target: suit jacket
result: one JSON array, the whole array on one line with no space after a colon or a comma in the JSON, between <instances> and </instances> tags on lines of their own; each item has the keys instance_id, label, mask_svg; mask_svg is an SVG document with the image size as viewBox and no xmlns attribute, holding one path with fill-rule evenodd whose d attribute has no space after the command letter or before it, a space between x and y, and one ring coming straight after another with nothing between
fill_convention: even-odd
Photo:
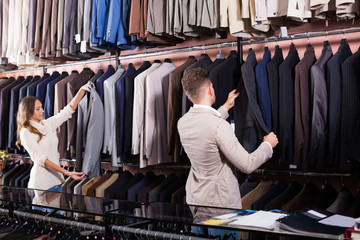
<instances>
[{"instance_id":1,"label":"suit jacket","mask_svg":"<svg viewBox=\"0 0 360 240\"><path fill-rule=\"evenodd\" d=\"M118 189L122 189L130 180L133 176L129 171L123 171L119 176L116 181L107 188L104 191L104 197L106 198L110 198L114 199Z\"/></svg>"},{"instance_id":2,"label":"suit jacket","mask_svg":"<svg viewBox=\"0 0 360 240\"><path fill-rule=\"evenodd\" d=\"M68 104L67 95L65 94L66 90L66 83L75 78L79 74L78 72L73 70L71 74L67 77L55 84L54 95L54 114L58 113L60 110ZM57 133L59 140L59 154L60 158L70 158L70 154L68 150L67 149L67 122L65 122L58 128Z\"/></svg>"},{"instance_id":3,"label":"suit jacket","mask_svg":"<svg viewBox=\"0 0 360 240\"><path fill-rule=\"evenodd\" d=\"M148 197L148 202L150 203L159 201L160 197L160 193L161 191L169 186L174 184L178 179L174 174L170 174L167 178L154 188L149 192Z\"/></svg>"},{"instance_id":4,"label":"suit jacket","mask_svg":"<svg viewBox=\"0 0 360 240\"><path fill-rule=\"evenodd\" d=\"M115 114L116 108L115 103L116 105L115 92L115 84L121 77L126 70L121 66L119 66L118 70L110 77L106 80L105 80L103 85L104 87L104 99L105 125L104 140L103 153L111 154L111 160L112 166L120 166L121 160L117 155L117 148L118 142L116 142L116 118Z\"/></svg>"},{"instance_id":5,"label":"suit jacket","mask_svg":"<svg viewBox=\"0 0 360 240\"><path fill-rule=\"evenodd\" d=\"M109 178L95 189L95 193L96 197L99 197L104 198L105 193L105 189L109 187L111 185L118 179L119 175L118 173L113 173Z\"/></svg>"},{"instance_id":6,"label":"suit jacket","mask_svg":"<svg viewBox=\"0 0 360 240\"><path fill-rule=\"evenodd\" d=\"M115 70L113 66L111 65L109 65L107 69L103 75L97 79L95 83L96 89L103 103L104 101L104 97L103 84L105 80L109 78L109 77L115 73Z\"/></svg>"},{"instance_id":7,"label":"suit jacket","mask_svg":"<svg viewBox=\"0 0 360 240\"><path fill-rule=\"evenodd\" d=\"M87 195L88 189L94 184L101 179L101 176L93 178L92 178L82 186L82 193L83 197L85 195Z\"/></svg>"},{"instance_id":8,"label":"suit jacket","mask_svg":"<svg viewBox=\"0 0 360 240\"><path fill-rule=\"evenodd\" d=\"M63 54L65 55L69 53L74 53L78 51L79 51L79 46L80 45L75 42L75 35L77 32L77 15L78 1L76 0L65 0L64 11L64 19L63 40Z\"/></svg>"},{"instance_id":9,"label":"suit jacket","mask_svg":"<svg viewBox=\"0 0 360 240\"><path fill-rule=\"evenodd\" d=\"M32 165L29 165L26 170L27 171L25 171L20 175L18 177L15 181L15 187L21 187L21 182L29 173L30 175L30 170L31 172Z\"/></svg>"},{"instance_id":10,"label":"suit jacket","mask_svg":"<svg viewBox=\"0 0 360 240\"><path fill-rule=\"evenodd\" d=\"M115 104L116 108L115 112L116 116L116 132L117 152L117 156L121 158L124 158L123 144L124 140L124 114L125 102L124 104L125 98L125 90L124 86L126 77L131 74L136 70L132 64L131 62L128 66L126 71L116 83L115 86L115 96L116 102Z\"/></svg>"},{"instance_id":11,"label":"suit jacket","mask_svg":"<svg viewBox=\"0 0 360 240\"><path fill-rule=\"evenodd\" d=\"M294 163L297 165L301 164L303 169L307 171L308 160L309 162L308 153L309 146L310 140L310 100L309 95L310 89L309 85L310 79L310 67L314 64L315 60L315 53L313 47L309 46L306 51L302 60L296 65L295 70L294 95L295 104L294 127Z\"/></svg>"},{"instance_id":12,"label":"suit jacket","mask_svg":"<svg viewBox=\"0 0 360 240\"><path fill-rule=\"evenodd\" d=\"M289 183L286 189L276 197L265 205L265 210L268 211L274 209L280 209L282 205L286 204L288 202L292 199L301 191L302 187L296 182L293 182Z\"/></svg>"},{"instance_id":13,"label":"suit jacket","mask_svg":"<svg viewBox=\"0 0 360 240\"><path fill-rule=\"evenodd\" d=\"M90 93L85 96L79 103L78 111L76 149L78 149L76 156L77 162L76 169L85 173L89 177L97 177L101 175L101 161L100 154L103 142L104 124L104 110L103 105L97 92L93 89Z\"/></svg>"},{"instance_id":14,"label":"suit jacket","mask_svg":"<svg viewBox=\"0 0 360 240\"><path fill-rule=\"evenodd\" d=\"M269 180L267 181L262 181L257 185L255 189L254 189L246 195L245 196L241 198L242 205L242 209L252 209L252 204L261 197L267 192L269 191L273 183L273 181Z\"/></svg>"},{"instance_id":15,"label":"suit jacket","mask_svg":"<svg viewBox=\"0 0 360 240\"><path fill-rule=\"evenodd\" d=\"M322 53L320 57L311 68L311 100L310 104L312 107L312 114L309 116L312 116L311 126L310 141L310 164L312 168L316 165L317 168L321 168L325 167L326 155L327 124L328 110L328 97L327 95L325 70L326 63L332 56L332 52L331 47L328 45L324 47Z\"/></svg>"},{"instance_id":16,"label":"suit jacket","mask_svg":"<svg viewBox=\"0 0 360 240\"><path fill-rule=\"evenodd\" d=\"M44 7L43 17L42 21L43 25L42 30L42 37L41 48L39 54L40 57L45 58L43 57L48 57L50 56L51 48L51 27L50 29L51 24L50 19L51 21L51 16L50 18L52 7L52 0L45 0Z\"/></svg>"},{"instance_id":17,"label":"suit jacket","mask_svg":"<svg viewBox=\"0 0 360 240\"><path fill-rule=\"evenodd\" d=\"M350 157L348 156L351 151L358 148L360 129L360 111L359 82L356 80L360 78L360 71L358 67L360 63L360 49L355 53L346 59L342 64L342 89L341 110L340 133L340 167L344 168L348 167L348 162ZM360 159L359 152L356 156L352 155L350 159Z\"/></svg>"},{"instance_id":18,"label":"suit jacket","mask_svg":"<svg viewBox=\"0 0 360 240\"><path fill-rule=\"evenodd\" d=\"M250 179L248 179L242 183L239 187L240 193L242 197L243 197L251 191L256 187L258 183L257 182Z\"/></svg>"},{"instance_id":19,"label":"suit jacket","mask_svg":"<svg viewBox=\"0 0 360 240\"><path fill-rule=\"evenodd\" d=\"M20 88L32 80L32 76L28 76L25 80L23 76L19 76L17 81L22 81L17 86L11 89L10 99L9 118L8 117L9 125L9 129L7 145L8 148L15 148L15 143L17 140L17 128L16 115L18 110L19 102L19 92Z\"/></svg>"},{"instance_id":20,"label":"suit jacket","mask_svg":"<svg viewBox=\"0 0 360 240\"><path fill-rule=\"evenodd\" d=\"M47 86L47 84L54 80L55 79L60 76L59 72L55 71L51 74L51 75L39 83L37 84L36 89L36 97L38 97L43 105L44 105L45 101Z\"/></svg>"},{"instance_id":21,"label":"suit jacket","mask_svg":"<svg viewBox=\"0 0 360 240\"><path fill-rule=\"evenodd\" d=\"M223 105L226 102L229 92L236 88L238 81L240 72L238 59L236 51L231 51L227 59L222 61L221 63L210 70L209 75L214 88L216 97L216 101L212 107L216 109ZM228 121L233 120L233 111L231 108L229 111L229 116ZM217 62L215 60L213 63ZM208 65L211 66L212 64Z\"/></svg>"},{"instance_id":22,"label":"suit jacket","mask_svg":"<svg viewBox=\"0 0 360 240\"><path fill-rule=\"evenodd\" d=\"M29 51L33 49L35 45L35 38L36 22L37 4L37 0L30 0L29 14L28 27L27 46L27 51Z\"/></svg>"},{"instance_id":23,"label":"suit jacket","mask_svg":"<svg viewBox=\"0 0 360 240\"><path fill-rule=\"evenodd\" d=\"M335 200L326 210L335 214L339 214L344 215L351 206L353 203L355 199L350 191L346 187L343 189L341 189L336 199Z\"/></svg>"},{"instance_id":24,"label":"suit jacket","mask_svg":"<svg viewBox=\"0 0 360 240\"><path fill-rule=\"evenodd\" d=\"M145 103L144 134L144 152L148 160L148 165L156 165L156 164L173 162L173 157L167 153L166 145L167 147L166 113L168 102L169 76L170 72L176 68L174 63L164 62L161 66L151 73L146 78L145 87L146 91L145 98Z\"/></svg>"},{"instance_id":25,"label":"suit jacket","mask_svg":"<svg viewBox=\"0 0 360 240\"><path fill-rule=\"evenodd\" d=\"M224 58L219 58L217 57L211 64L206 67L205 66L205 70L207 70L210 76L210 72L225 60L225 56Z\"/></svg>"},{"instance_id":26,"label":"suit jacket","mask_svg":"<svg viewBox=\"0 0 360 240\"><path fill-rule=\"evenodd\" d=\"M323 185L319 193L316 197L310 204L308 207L313 208L319 208L324 210L330 206L335 200L338 194L336 190L330 184L327 184Z\"/></svg>"},{"instance_id":27,"label":"suit jacket","mask_svg":"<svg viewBox=\"0 0 360 240\"><path fill-rule=\"evenodd\" d=\"M44 0L37 0L36 11L36 20L35 31L34 50L35 54L39 54L41 48L42 40L42 34L43 22L44 4Z\"/></svg>"},{"instance_id":28,"label":"suit jacket","mask_svg":"<svg viewBox=\"0 0 360 240\"><path fill-rule=\"evenodd\" d=\"M238 140L247 152L253 152L260 144L263 140L263 137L269 133L262 116L260 108L257 102L256 95L255 69L256 61L256 57L254 51L250 49L246 62L241 66L241 70L242 76L239 81L237 89L240 94L240 96L236 99L234 109L235 133Z\"/></svg>"},{"instance_id":29,"label":"suit jacket","mask_svg":"<svg viewBox=\"0 0 360 240\"><path fill-rule=\"evenodd\" d=\"M306 183L305 185L299 193L292 199L281 207L281 210L291 213L302 209L308 206L315 198L319 192L319 190L314 184L310 183Z\"/></svg>"},{"instance_id":30,"label":"suit jacket","mask_svg":"<svg viewBox=\"0 0 360 240\"><path fill-rule=\"evenodd\" d=\"M134 80L136 76L137 76L151 66L150 62L148 61L144 61L141 67L137 70L131 74L126 77L124 83L125 94L125 98L124 121L124 132L123 151L126 156L125 156L124 160L126 160L131 153L132 143L132 126L133 110L134 88Z\"/></svg>"},{"instance_id":31,"label":"suit jacket","mask_svg":"<svg viewBox=\"0 0 360 240\"><path fill-rule=\"evenodd\" d=\"M10 103L9 98L10 100L11 89L21 83L21 78L20 81L15 80L17 81L12 80L10 84L5 87L1 89L0 94L0 145L0 149L5 149L7 145L8 137L9 122L8 119L10 107Z\"/></svg>"},{"instance_id":32,"label":"suit jacket","mask_svg":"<svg viewBox=\"0 0 360 240\"><path fill-rule=\"evenodd\" d=\"M47 84L46 89L46 93L44 107L44 115L45 119L49 117L54 115L54 98L55 84L62 80L68 76L68 73L66 72L62 72L62 74Z\"/></svg>"},{"instance_id":33,"label":"suit jacket","mask_svg":"<svg viewBox=\"0 0 360 240\"><path fill-rule=\"evenodd\" d=\"M139 191L137 195L137 201L141 203L148 203L149 196L149 192L164 181L165 180L165 176L163 175L158 175L149 185Z\"/></svg>"},{"instance_id":34,"label":"suit jacket","mask_svg":"<svg viewBox=\"0 0 360 240\"><path fill-rule=\"evenodd\" d=\"M0 14L1 12L0 21L0 57L2 53L2 32L3 16L3 0L1 0L0 3Z\"/></svg>"},{"instance_id":35,"label":"suit jacket","mask_svg":"<svg viewBox=\"0 0 360 240\"><path fill-rule=\"evenodd\" d=\"M281 180L279 179L277 180L276 180L269 190L258 199L252 203L252 209L257 210L265 210L265 205L269 202L275 198L284 191L286 190L287 186L287 184Z\"/></svg>"},{"instance_id":36,"label":"suit jacket","mask_svg":"<svg viewBox=\"0 0 360 240\"><path fill-rule=\"evenodd\" d=\"M133 176L128 183L121 188L118 188L116 193L115 195L115 199L123 200L127 200L128 198L128 190L133 186L142 180L145 177L140 173L138 173Z\"/></svg>"},{"instance_id":37,"label":"suit jacket","mask_svg":"<svg viewBox=\"0 0 360 240\"><path fill-rule=\"evenodd\" d=\"M64 12L65 0L58 0L58 12L57 17L58 15L57 22L57 29L56 48L56 57L61 57L62 55L62 45L64 29Z\"/></svg>"},{"instance_id":38,"label":"suit jacket","mask_svg":"<svg viewBox=\"0 0 360 240\"><path fill-rule=\"evenodd\" d=\"M74 78L70 80L66 83L65 92L67 92L67 101L70 102L71 100L82 86L89 81L94 74L92 70L88 68L84 68L82 72ZM67 122L68 126L67 131L67 149L71 151L70 152L72 157L75 158L76 154L75 153L76 151L75 146L76 134L77 114L75 113Z\"/></svg>"},{"instance_id":39,"label":"suit jacket","mask_svg":"<svg viewBox=\"0 0 360 240\"><path fill-rule=\"evenodd\" d=\"M52 3L51 15L50 24L50 55L54 56L55 58L56 54L57 35L58 33L58 16L59 0L53 0Z\"/></svg>"},{"instance_id":40,"label":"suit jacket","mask_svg":"<svg viewBox=\"0 0 360 240\"><path fill-rule=\"evenodd\" d=\"M185 185L186 181L187 180L183 177L179 177L174 183L169 186L168 186L164 189L161 190L159 196L159 201L162 202L171 202L172 194L179 189ZM168 210L170 210L169 208Z\"/></svg>"},{"instance_id":41,"label":"suit jacket","mask_svg":"<svg viewBox=\"0 0 360 240\"><path fill-rule=\"evenodd\" d=\"M280 162L292 162L293 158L294 146L294 130L293 132L294 124L294 90L295 68L296 64L300 61L295 45L291 44L289 52L284 62L280 64L279 69L279 132L278 136L279 140ZM293 81L289 81L290 78Z\"/></svg>"},{"instance_id":42,"label":"suit jacket","mask_svg":"<svg viewBox=\"0 0 360 240\"><path fill-rule=\"evenodd\" d=\"M148 172L145 177L130 188L128 189L127 200L129 201L133 201L133 202L137 201L137 195L142 189L146 187L152 183L156 177L156 175L151 172Z\"/></svg>"},{"instance_id":43,"label":"suit jacket","mask_svg":"<svg viewBox=\"0 0 360 240\"><path fill-rule=\"evenodd\" d=\"M345 39L343 39L339 48L335 55L327 62L326 67L327 74L326 75L327 90L328 96L328 150L327 163L332 165L333 164L340 164L340 124L341 116L342 102L342 86L343 78L342 69L341 65L348 57L352 55L351 49Z\"/></svg>"},{"instance_id":44,"label":"suit jacket","mask_svg":"<svg viewBox=\"0 0 360 240\"><path fill-rule=\"evenodd\" d=\"M47 72L43 77L39 79L35 82L34 82L27 86L27 92L26 96L36 96L37 89L37 85L48 78L50 76Z\"/></svg>"},{"instance_id":45,"label":"suit jacket","mask_svg":"<svg viewBox=\"0 0 360 240\"><path fill-rule=\"evenodd\" d=\"M7 48L8 42L8 29L9 11L9 0L3 0L2 5L2 42L1 41L2 46L2 50L1 57L5 57L6 55Z\"/></svg>"},{"instance_id":46,"label":"suit jacket","mask_svg":"<svg viewBox=\"0 0 360 240\"><path fill-rule=\"evenodd\" d=\"M183 75L184 70L195 62L197 60L192 56L190 56L187 61L178 67L169 74L169 81L168 100L169 98L167 109L167 150L169 154L174 154L174 162L179 162L180 158L180 150L181 146L180 144L180 140L177 128L177 123L181 116L181 110L182 94L183 92L181 82Z\"/></svg>"},{"instance_id":47,"label":"suit jacket","mask_svg":"<svg viewBox=\"0 0 360 240\"><path fill-rule=\"evenodd\" d=\"M15 187L15 182L17 178L25 172L27 171L30 166L29 164L24 164L21 170L17 171L16 174L13 175L9 180L9 186Z\"/></svg>"},{"instance_id":48,"label":"suit jacket","mask_svg":"<svg viewBox=\"0 0 360 240\"><path fill-rule=\"evenodd\" d=\"M190 25L192 16L196 15L195 13L195 9L191 7L191 3L188 1L183 1L177 0L175 1L174 12L175 10L174 17L174 31L176 36L182 37L186 36L193 37L198 37L200 33L196 30L196 26ZM196 20L193 20L193 24L194 22Z\"/></svg>"},{"instance_id":49,"label":"suit jacket","mask_svg":"<svg viewBox=\"0 0 360 240\"><path fill-rule=\"evenodd\" d=\"M219 108L220 115L213 109L195 106L185 115L178 121L178 128L182 145L190 160L191 164L191 168L186 185L187 199L187 204L236 208L241 208L241 204L239 188L235 170L235 167L246 173L250 173L256 169L271 157L272 153L272 148L265 143L262 143L257 150L249 154L238 141L229 123L224 120L228 115L224 107Z\"/></svg>"},{"instance_id":50,"label":"suit jacket","mask_svg":"<svg viewBox=\"0 0 360 240\"><path fill-rule=\"evenodd\" d=\"M271 105L270 93L269 88L268 75L266 67L271 58L271 54L269 50L266 48L264 53L263 58L255 68L257 93L257 97L264 121L266 126L269 131L272 131L272 126Z\"/></svg>"},{"instance_id":51,"label":"suit jacket","mask_svg":"<svg viewBox=\"0 0 360 240\"><path fill-rule=\"evenodd\" d=\"M359 217L360 211L360 194L358 193L355 200L348 210L346 211L345 215L348 216L356 218L358 215Z\"/></svg>"},{"instance_id":52,"label":"suit jacket","mask_svg":"<svg viewBox=\"0 0 360 240\"><path fill-rule=\"evenodd\" d=\"M183 74L185 75L188 71L194 68L198 68L199 67L204 69L204 68L212 63L212 61L208 55L206 54L201 54L200 58L194 63L185 69ZM182 99L182 115L183 115L189 110L192 105L192 104L188 98L187 97L184 91L183 90Z\"/></svg>"},{"instance_id":53,"label":"suit jacket","mask_svg":"<svg viewBox=\"0 0 360 240\"><path fill-rule=\"evenodd\" d=\"M97 187L98 187L109 179L112 175L111 173L107 173L105 174L89 188L87 192L87 196L90 196L95 197L96 195L96 191Z\"/></svg>"},{"instance_id":54,"label":"suit jacket","mask_svg":"<svg viewBox=\"0 0 360 240\"><path fill-rule=\"evenodd\" d=\"M37 81L42 78L41 77L37 75L33 77L31 81L26 84L19 89L19 96L18 103L20 103L20 102L23 98L27 96L27 87L31 85L33 83Z\"/></svg>"},{"instance_id":55,"label":"suit jacket","mask_svg":"<svg viewBox=\"0 0 360 240\"><path fill-rule=\"evenodd\" d=\"M271 105L272 128L273 132L278 135L279 131L279 77L279 67L280 65L283 61L283 56L282 49L278 46L280 45L276 45L275 49L275 53L273 57L266 66L268 76Z\"/></svg>"}]
</instances>

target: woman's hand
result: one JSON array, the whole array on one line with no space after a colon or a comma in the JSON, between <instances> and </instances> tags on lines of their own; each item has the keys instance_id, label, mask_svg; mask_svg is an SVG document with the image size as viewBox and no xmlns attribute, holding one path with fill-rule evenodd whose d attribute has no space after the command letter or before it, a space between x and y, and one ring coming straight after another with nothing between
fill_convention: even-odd
<instances>
[{"instance_id":1,"label":"woman's hand","mask_svg":"<svg viewBox=\"0 0 360 240\"><path fill-rule=\"evenodd\" d=\"M227 100L223 106L229 111L234 105L235 103L235 99L239 96L240 92L236 93L236 89L232 90L228 95L228 96Z\"/></svg>"},{"instance_id":2,"label":"woman's hand","mask_svg":"<svg viewBox=\"0 0 360 240\"><path fill-rule=\"evenodd\" d=\"M95 89L95 87L94 83L90 82L87 82L87 83L83 85L80 89L80 90L84 90L85 91L91 92L92 89Z\"/></svg>"},{"instance_id":3,"label":"woman's hand","mask_svg":"<svg viewBox=\"0 0 360 240\"><path fill-rule=\"evenodd\" d=\"M88 82L82 86L72 100L71 100L69 104L71 108L71 109L75 111L78 105L78 104L87 91L87 92L91 92L91 89L95 89L95 87L94 83L90 82ZM90 86L92 87L89 87Z\"/></svg>"},{"instance_id":4,"label":"woman's hand","mask_svg":"<svg viewBox=\"0 0 360 240\"><path fill-rule=\"evenodd\" d=\"M83 180L85 176L86 175L82 172L69 172L68 176L72 178L77 181Z\"/></svg>"}]
</instances>

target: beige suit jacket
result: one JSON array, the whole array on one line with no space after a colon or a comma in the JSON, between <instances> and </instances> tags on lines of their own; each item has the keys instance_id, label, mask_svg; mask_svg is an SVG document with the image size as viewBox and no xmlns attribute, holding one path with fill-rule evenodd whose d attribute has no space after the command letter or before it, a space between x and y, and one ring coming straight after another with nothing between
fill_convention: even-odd
<instances>
[{"instance_id":1,"label":"beige suit jacket","mask_svg":"<svg viewBox=\"0 0 360 240\"><path fill-rule=\"evenodd\" d=\"M235 135L232 128L228 122L224 120L229 116L224 106L219 108L220 116L213 109L192 107L178 122L178 128L182 144L191 162L191 168L186 185L186 200L188 204L234 208L242 208L240 193L236 173L234 166L243 172L248 174L256 169L272 156L272 148L266 143L262 143L253 153L249 154L241 145Z\"/></svg>"}]
</instances>

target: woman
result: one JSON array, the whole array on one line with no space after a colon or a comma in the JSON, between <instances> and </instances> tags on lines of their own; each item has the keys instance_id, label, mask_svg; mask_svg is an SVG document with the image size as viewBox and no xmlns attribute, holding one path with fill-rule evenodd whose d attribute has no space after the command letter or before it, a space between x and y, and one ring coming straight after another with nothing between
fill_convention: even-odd
<instances>
[{"instance_id":1,"label":"woman","mask_svg":"<svg viewBox=\"0 0 360 240\"><path fill-rule=\"evenodd\" d=\"M81 100L86 91L91 91L89 88L89 83L83 85L68 105L57 114L43 121L44 112L41 101L38 98L31 96L23 98L20 103L17 115L17 122L20 139L17 141L17 145L22 144L29 154L34 164L31 170L28 188L61 192L61 184L64 180L63 174L68 176L76 180L81 180L84 178L85 174L81 172L70 172L60 167L58 148L58 139L55 130L63 123L70 118L76 109L80 100Z\"/></svg>"}]
</instances>

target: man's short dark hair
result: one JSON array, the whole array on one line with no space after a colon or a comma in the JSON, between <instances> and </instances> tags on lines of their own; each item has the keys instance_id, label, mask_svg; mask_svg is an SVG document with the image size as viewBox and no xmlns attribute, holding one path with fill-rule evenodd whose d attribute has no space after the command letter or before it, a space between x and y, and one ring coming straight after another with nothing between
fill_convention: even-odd
<instances>
[{"instance_id":1,"label":"man's short dark hair","mask_svg":"<svg viewBox=\"0 0 360 240\"><path fill-rule=\"evenodd\" d=\"M183 77L181 81L182 81L182 85L185 92L188 97L193 101L197 99L199 95L199 90L205 83L209 83L210 79L207 71L201 68L196 68L189 70Z\"/></svg>"}]
</instances>

